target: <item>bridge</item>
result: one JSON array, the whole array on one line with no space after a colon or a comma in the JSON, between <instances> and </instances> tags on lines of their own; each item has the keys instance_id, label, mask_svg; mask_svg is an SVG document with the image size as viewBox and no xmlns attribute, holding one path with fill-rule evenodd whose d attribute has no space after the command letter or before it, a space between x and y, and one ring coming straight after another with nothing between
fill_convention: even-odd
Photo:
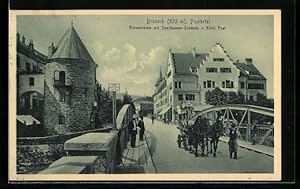
<instances>
[{"instance_id":1,"label":"bridge","mask_svg":"<svg viewBox=\"0 0 300 189\"><path fill-rule=\"evenodd\" d=\"M273 158L273 118L274 114L273 109L256 106L246 105L228 105L208 107L196 113L187 123L192 124L198 116L205 116L213 123L219 113L223 118L223 123L227 129L233 120L237 122L240 135L238 142L240 147L237 160L230 160L227 143L228 137L222 137L218 149L216 159L210 155L203 157L196 157L188 150L177 146L177 137L180 132L176 123L165 124L162 120L154 120L154 124L149 118L144 118L146 130L145 141L137 141L136 148L132 148L128 145L130 138L127 125L135 112L132 106L128 104L122 107L116 119L117 129L103 132L103 130L86 131L82 134L78 133L62 137L64 138L59 140L63 146L63 155L53 161L42 170L37 173L42 174L66 173L73 174L86 173L189 173L268 173L273 172L274 163ZM259 143L256 145L251 145L251 125L258 120L258 127ZM24 143L25 139L18 139L21 148ZM54 143L59 139L51 139Z\"/></svg>"}]
</instances>

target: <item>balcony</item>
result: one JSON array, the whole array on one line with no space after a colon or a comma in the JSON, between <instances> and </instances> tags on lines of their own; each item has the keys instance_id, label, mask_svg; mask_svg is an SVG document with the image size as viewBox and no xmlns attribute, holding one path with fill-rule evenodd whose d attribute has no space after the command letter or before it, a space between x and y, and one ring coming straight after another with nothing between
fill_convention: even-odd
<instances>
[{"instance_id":1,"label":"balcony","mask_svg":"<svg viewBox=\"0 0 300 189\"><path fill-rule=\"evenodd\" d=\"M73 86L65 82L65 80L52 80L54 81L53 86L57 88L70 88Z\"/></svg>"}]
</instances>

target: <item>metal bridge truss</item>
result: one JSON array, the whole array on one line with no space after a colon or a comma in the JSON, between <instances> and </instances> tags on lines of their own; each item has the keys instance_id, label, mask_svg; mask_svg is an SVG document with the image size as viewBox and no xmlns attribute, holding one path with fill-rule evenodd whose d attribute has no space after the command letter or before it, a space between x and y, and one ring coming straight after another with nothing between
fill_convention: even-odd
<instances>
[{"instance_id":1,"label":"metal bridge truss","mask_svg":"<svg viewBox=\"0 0 300 189\"><path fill-rule=\"evenodd\" d=\"M217 119L218 114L222 116L223 120L223 124L225 125L225 133L228 133L231 124L234 120L237 124L238 134L241 139L250 142L252 139L251 128L259 115L262 119L266 119L268 116L269 124L256 124L258 129L258 133L260 134L258 144L263 144L268 138L273 140L274 121L274 109L251 105L246 105L242 104L232 105L219 105L204 109L196 114L188 123L193 124L197 117L201 115L209 119L211 124ZM241 132L241 130L246 131L247 132ZM240 134L243 133L243 136Z\"/></svg>"}]
</instances>

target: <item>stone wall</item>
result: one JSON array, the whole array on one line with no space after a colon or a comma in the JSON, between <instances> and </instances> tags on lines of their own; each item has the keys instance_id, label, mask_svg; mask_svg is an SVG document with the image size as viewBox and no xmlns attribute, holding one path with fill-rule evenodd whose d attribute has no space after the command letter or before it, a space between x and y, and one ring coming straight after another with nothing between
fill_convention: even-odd
<instances>
[{"instance_id":1,"label":"stone wall","mask_svg":"<svg viewBox=\"0 0 300 189\"><path fill-rule=\"evenodd\" d=\"M86 61L76 60L57 60L50 63L47 63L45 71L45 85L44 114L44 124L50 134L62 134L68 132L74 132L93 129L93 126L90 122L90 118L95 100L95 65ZM54 87L54 71L64 71L66 80L66 87ZM59 94L62 92L66 93L66 102L59 102ZM65 124L59 124L59 116L65 116Z\"/></svg>"},{"instance_id":2,"label":"stone wall","mask_svg":"<svg viewBox=\"0 0 300 189\"><path fill-rule=\"evenodd\" d=\"M45 137L23 137L17 139L17 174L26 174L33 173L31 174L37 173L46 168L52 163L61 157L66 155L63 146L65 141L70 139L87 133L96 132L108 132L111 130L111 126L106 128L104 128L73 133L69 133L64 135L57 135Z\"/></svg>"}]
</instances>

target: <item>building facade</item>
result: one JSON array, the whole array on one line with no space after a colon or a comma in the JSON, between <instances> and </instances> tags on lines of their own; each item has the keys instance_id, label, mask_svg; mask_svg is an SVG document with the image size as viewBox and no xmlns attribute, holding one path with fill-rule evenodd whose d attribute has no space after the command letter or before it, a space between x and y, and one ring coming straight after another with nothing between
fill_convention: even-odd
<instances>
[{"instance_id":1,"label":"building facade","mask_svg":"<svg viewBox=\"0 0 300 189\"><path fill-rule=\"evenodd\" d=\"M259 93L266 95L266 79L253 64L252 59L247 58L245 63L234 62L226 52L221 44L217 43L208 53L197 53L195 47L190 53L173 53L170 49L168 54L167 69L164 77L160 71L160 75L155 85L155 94L153 95L154 103L154 114L159 118L173 121L183 119L187 112L182 108L188 104L193 107L205 105L205 93L218 87L225 92L240 92L244 95L245 99L255 99L256 94Z\"/></svg>"},{"instance_id":2,"label":"building facade","mask_svg":"<svg viewBox=\"0 0 300 189\"><path fill-rule=\"evenodd\" d=\"M27 45L26 40L23 35L21 40L18 32L16 40L17 48L17 61L16 59L17 65L17 115L31 115L38 119L38 120L42 120L43 110L44 84L44 73L45 63L47 56L41 53L34 48L34 44L32 39Z\"/></svg>"},{"instance_id":3,"label":"building facade","mask_svg":"<svg viewBox=\"0 0 300 189\"><path fill-rule=\"evenodd\" d=\"M92 58L73 26L71 26L59 41L55 47L53 44L49 47L49 55L45 68L44 111L44 126L46 129L48 134L59 134L86 130L94 128L95 109L96 77L96 71L97 65Z\"/></svg>"}]
</instances>

